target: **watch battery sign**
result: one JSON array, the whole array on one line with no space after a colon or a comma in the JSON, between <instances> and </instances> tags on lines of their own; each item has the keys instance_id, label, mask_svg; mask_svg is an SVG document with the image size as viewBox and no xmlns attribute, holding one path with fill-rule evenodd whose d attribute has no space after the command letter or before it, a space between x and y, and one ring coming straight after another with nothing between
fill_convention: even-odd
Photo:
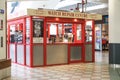
<instances>
[{"instance_id":1,"label":"watch battery sign","mask_svg":"<svg viewBox=\"0 0 120 80\"><path fill-rule=\"evenodd\" d=\"M4 14L4 10L2 9L0 9L0 14Z\"/></svg>"}]
</instances>

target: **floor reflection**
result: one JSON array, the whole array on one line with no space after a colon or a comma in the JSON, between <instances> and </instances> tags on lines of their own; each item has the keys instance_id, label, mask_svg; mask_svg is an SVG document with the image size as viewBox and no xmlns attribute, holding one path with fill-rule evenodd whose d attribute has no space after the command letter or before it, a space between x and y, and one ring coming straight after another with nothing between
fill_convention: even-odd
<instances>
[{"instance_id":1,"label":"floor reflection","mask_svg":"<svg viewBox=\"0 0 120 80\"><path fill-rule=\"evenodd\" d=\"M95 54L95 62L98 63L104 63L108 64L109 62L109 52L107 51L96 51Z\"/></svg>"},{"instance_id":2,"label":"floor reflection","mask_svg":"<svg viewBox=\"0 0 120 80\"><path fill-rule=\"evenodd\" d=\"M54 66L44 67L34 68L30 68L22 66L16 64L12 64L12 66L11 77L3 80L110 80L109 69L108 61L108 57L109 53L107 51L103 52L97 52L99 51L95 52L95 63L81 63L66 65Z\"/></svg>"}]
</instances>

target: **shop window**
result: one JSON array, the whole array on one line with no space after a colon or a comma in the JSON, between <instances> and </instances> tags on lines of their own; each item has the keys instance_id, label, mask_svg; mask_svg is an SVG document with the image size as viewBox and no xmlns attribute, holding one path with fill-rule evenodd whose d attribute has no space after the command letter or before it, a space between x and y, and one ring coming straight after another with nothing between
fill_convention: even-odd
<instances>
[{"instance_id":1,"label":"shop window","mask_svg":"<svg viewBox=\"0 0 120 80\"><path fill-rule=\"evenodd\" d=\"M67 23L64 24L60 23L47 23L47 43L59 43L63 42L61 43L73 42L73 29L72 26L74 25Z\"/></svg>"}]
</instances>

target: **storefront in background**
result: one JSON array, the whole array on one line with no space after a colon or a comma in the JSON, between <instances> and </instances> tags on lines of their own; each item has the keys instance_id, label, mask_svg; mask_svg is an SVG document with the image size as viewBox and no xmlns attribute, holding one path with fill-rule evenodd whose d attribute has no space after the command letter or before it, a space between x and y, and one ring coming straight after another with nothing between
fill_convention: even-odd
<instances>
[{"instance_id":1,"label":"storefront in background","mask_svg":"<svg viewBox=\"0 0 120 80\"><path fill-rule=\"evenodd\" d=\"M26 66L33 67L40 66L55 65L62 64L66 64L82 62L94 62L94 30L95 32L94 23L94 19L101 19L101 15L90 14L74 12L57 11L53 10L38 10L28 9L26 15L22 16L12 19L8 20L7 34L8 38L7 42L8 48L8 58L11 58L13 62Z\"/></svg>"},{"instance_id":2,"label":"storefront in background","mask_svg":"<svg viewBox=\"0 0 120 80\"><path fill-rule=\"evenodd\" d=\"M108 30L109 32L108 19L108 15L104 15L103 14L102 19L103 20L95 21L95 50L100 51L104 50L108 50L109 48L109 44L108 46L109 42L108 44L109 40L108 38L109 38Z\"/></svg>"}]
</instances>

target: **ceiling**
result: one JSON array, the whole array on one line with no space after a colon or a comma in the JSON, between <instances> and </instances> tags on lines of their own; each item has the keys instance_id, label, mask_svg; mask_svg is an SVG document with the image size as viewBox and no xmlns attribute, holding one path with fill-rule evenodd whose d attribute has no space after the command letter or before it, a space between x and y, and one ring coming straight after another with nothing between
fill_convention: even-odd
<instances>
[{"instance_id":1,"label":"ceiling","mask_svg":"<svg viewBox=\"0 0 120 80\"><path fill-rule=\"evenodd\" d=\"M105 15L108 15L108 0L87 0L87 2L84 7L85 7L85 12L88 13L93 13ZM75 10L77 6L77 3L82 3L81 2L81 0L60 0L60 2L56 5L55 9L63 10L72 11L70 10ZM80 4L79 7L79 11L81 12L82 5Z\"/></svg>"},{"instance_id":2,"label":"ceiling","mask_svg":"<svg viewBox=\"0 0 120 80\"><path fill-rule=\"evenodd\" d=\"M42 8L49 9L62 10L71 11L75 11L77 6L77 3L80 3L83 1L81 0L6 0L9 1L21 1L25 2L26 1L30 1L25 3L27 3L27 4L21 6L24 8L23 6L25 6L26 7L27 5L31 7L30 8L37 8L35 9ZM85 7L85 12L88 13L93 13L105 15L108 15L108 0L87 0L87 2L84 7ZM81 3L79 6L79 12L81 12L82 7ZM27 7L28 8L30 7Z\"/></svg>"}]
</instances>

